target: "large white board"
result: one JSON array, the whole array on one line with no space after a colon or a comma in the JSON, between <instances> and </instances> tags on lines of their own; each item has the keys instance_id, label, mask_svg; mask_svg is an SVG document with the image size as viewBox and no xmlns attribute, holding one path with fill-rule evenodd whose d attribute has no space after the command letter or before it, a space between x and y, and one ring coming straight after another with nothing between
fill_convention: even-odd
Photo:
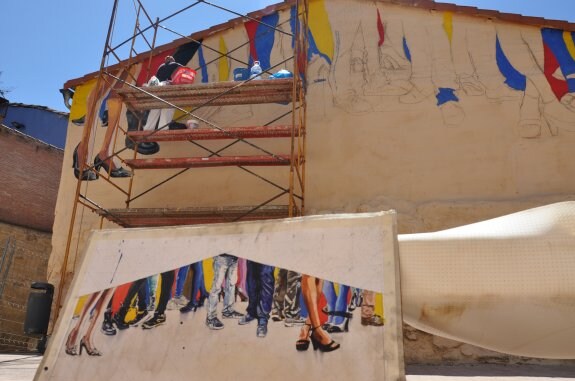
<instances>
[{"instance_id":1,"label":"large white board","mask_svg":"<svg viewBox=\"0 0 575 381\"><path fill-rule=\"evenodd\" d=\"M202 380L243 379L266 380L298 379L303 380L321 379L340 380L360 379L369 380L404 380L399 281L394 275L399 273L395 212L365 214L316 216L273 221L167 228L106 230L93 232L85 251L81 267L75 278L49 346L35 380L171 380L192 378ZM225 328L218 331L207 329L205 308L184 315L177 310L166 311L166 324L149 330L133 327L110 336L104 335L99 328L102 323L102 308L95 308L99 300L111 295L114 288L136 280L178 268L225 253L256 262L291 270L339 283L377 292L385 292L386 323L384 327L365 326L359 323L359 307L353 313L348 332L331 335L341 346L338 350L331 352L314 351L311 345L308 351L296 351L295 345L300 328L270 322L266 338L256 337L255 324L240 327L235 320L223 319ZM101 355L90 357L85 347L81 353L66 354L67 342L79 342L85 333ZM236 309L243 312L246 303L236 302ZM78 311L78 300L84 300L83 312ZM79 331L75 340L69 340L74 329Z\"/></svg>"}]
</instances>

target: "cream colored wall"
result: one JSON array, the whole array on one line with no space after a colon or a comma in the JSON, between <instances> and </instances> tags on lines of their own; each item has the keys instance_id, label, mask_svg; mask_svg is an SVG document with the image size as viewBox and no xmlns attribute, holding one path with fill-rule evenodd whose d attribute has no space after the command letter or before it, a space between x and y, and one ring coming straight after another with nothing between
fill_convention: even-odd
<instances>
[{"instance_id":1,"label":"cream colored wall","mask_svg":"<svg viewBox=\"0 0 575 381\"><path fill-rule=\"evenodd\" d=\"M437 200L491 199L514 198L569 192L575 189L571 174L574 168L571 150L575 137L567 125L557 131L557 136L551 136L542 114L535 121L541 124L541 137L532 139L521 138L520 124L526 113L537 113L537 103L533 110L521 110L524 93L507 88L492 59L487 68L479 67L486 55L493 59L495 40L476 45L468 37L496 33L509 39L510 57L518 68L529 65L522 61L527 54L541 51L518 51L528 49L521 35L540 33L536 28L497 24L486 20L454 15L453 20L452 50L442 25L443 14L389 6L380 6L380 14L388 30L403 22L403 32L412 53L412 69L382 70L377 67L377 43L374 39L375 7L365 4L344 21L331 21L341 39L331 87L337 86L333 101L322 115L310 100L309 153L308 157L309 203L320 209L330 209L337 205L367 201L382 195L392 198L417 202ZM448 104L438 107L433 93L437 87L453 87L460 100L457 104ZM466 57L476 58L476 72L459 72L454 63ZM340 178L337 189L317 180L324 173L338 173ZM378 75L393 78L400 75L375 91L379 95L370 95L370 86L377 86ZM559 114L563 120L575 120L575 113L564 107ZM382 46L396 51L389 56L400 55L401 47L393 45L390 37ZM385 91L394 92L399 85L410 89L402 95L382 95ZM355 72L349 68L351 60L362 60L362 67ZM416 59L425 62L426 71L416 73ZM483 94L473 94L466 86L483 87ZM464 75L474 75L470 84L464 84ZM488 87L488 82L499 82L499 88ZM467 44L463 46L460 37L466 33ZM372 25L371 32L367 33L367 25ZM425 92L424 98L415 100Z\"/></svg>"},{"instance_id":2,"label":"cream colored wall","mask_svg":"<svg viewBox=\"0 0 575 381\"><path fill-rule=\"evenodd\" d=\"M575 162L572 148L575 144L575 111L556 99L542 73L543 53L540 28L454 14L449 14L372 1L317 0L311 2L312 32L324 56L313 55L308 70L306 192L307 214L398 209L400 233L431 231L477 221L534 206L573 198L575 191ZM276 189L235 168L222 169L194 169L135 201L132 207L153 207L257 204L277 193ZM57 207L49 279L58 285L62 258L65 250L76 181L70 168L72 151L81 137L82 128L70 124L63 172ZM224 126L264 124L287 109L284 105L230 107L199 112ZM100 219L82 207L77 216L68 271L72 271L89 230L99 227ZM505 84L495 58L496 34L507 57L514 67L527 75L526 91L513 90ZM124 197L103 180L82 184L87 196L106 208L123 206ZM204 39L204 44L219 50L221 36L229 51L246 36L242 25ZM186 143L163 143L157 157L205 155L205 151ZM136 174L133 193L141 191L176 171L154 170ZM276 32L271 63L281 61L290 52L290 38ZM287 186L287 170L276 167L254 169ZM459 101L437 105L436 94L439 88L451 88ZM277 153L287 153L288 142L256 141ZM249 154L257 151L240 144L230 149L229 154ZM105 129L98 127L91 145L99 149ZM377 25L378 11L385 31L384 42L380 48ZM220 65L212 64L209 68L210 81L220 79ZM236 58L247 61L248 46L233 53ZM411 54L411 63L406 58L403 47L404 37ZM230 59L228 76L240 64ZM289 10L280 14L280 24L289 18ZM226 143L205 143L213 150ZM116 149L123 149L123 137L119 137ZM188 66L197 68L197 55ZM128 180L117 181L123 187L127 187ZM131 157L133 151L125 151L122 156ZM207 59L215 55L204 50ZM105 221L103 227L115 226ZM289 23L282 25L289 31Z\"/></svg>"}]
</instances>

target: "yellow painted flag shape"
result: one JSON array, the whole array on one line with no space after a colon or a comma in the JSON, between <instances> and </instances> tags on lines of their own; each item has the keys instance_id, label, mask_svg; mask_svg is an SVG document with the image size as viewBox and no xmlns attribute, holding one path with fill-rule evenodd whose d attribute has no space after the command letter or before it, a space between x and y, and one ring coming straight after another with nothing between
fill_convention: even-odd
<instances>
[{"instance_id":1,"label":"yellow painted flag shape","mask_svg":"<svg viewBox=\"0 0 575 381\"><path fill-rule=\"evenodd\" d=\"M311 0L309 4L309 17L308 22L310 30L319 51L327 56L333 62L334 50L334 43L332 30L325 4L325 0Z\"/></svg>"}]
</instances>

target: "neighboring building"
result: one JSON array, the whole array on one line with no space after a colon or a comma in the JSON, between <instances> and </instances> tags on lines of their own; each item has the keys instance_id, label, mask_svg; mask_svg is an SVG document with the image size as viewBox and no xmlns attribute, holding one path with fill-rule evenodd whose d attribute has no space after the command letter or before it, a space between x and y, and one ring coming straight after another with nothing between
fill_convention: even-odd
<instances>
[{"instance_id":1,"label":"neighboring building","mask_svg":"<svg viewBox=\"0 0 575 381\"><path fill-rule=\"evenodd\" d=\"M400 233L429 232L467 224L537 206L575 198L575 85L573 81L575 24L426 1L390 0L312 0L307 78L306 214L397 210ZM135 208L151 208L255 204L276 194L236 168L211 169L194 169L129 204ZM255 26L238 18L192 35L210 49L199 49L186 65L198 70L197 82L232 81L234 69L244 67L233 60L217 61L214 50L226 53L258 33ZM49 268L49 282L59 284L78 182L72 173L73 152L82 136L82 129L70 124L66 149ZM414 363L436 363L444 361L527 361L437 337L406 327L406 361ZM291 37L276 33L233 52L243 62L259 60L266 68L291 56ZM279 105L221 107L201 115L225 126L253 126L272 120ZM74 229L78 249L74 249L65 269L69 275L78 269L76 264L91 229L119 227L86 210ZM123 207L126 197L101 180L87 182L84 196L108 208ZM294 2L286 1L250 15L289 31ZM66 82L66 88L76 88L72 119L85 116L85 97L94 87L93 74ZM133 195L146 191L154 184L174 174L176 170L137 171L130 188ZM163 144L157 158L209 155L187 143ZM105 128L96 128L87 162L92 162L104 140ZM156 50L155 63L188 41L181 39ZM281 175L273 169L266 168L259 170L279 182ZM114 152L124 148L124 137L115 140ZM250 149L236 145L233 154L242 155ZM133 159L133 151L126 150L119 154L123 159ZM292 69L291 62L271 69ZM117 183L127 189L129 180L121 179ZM141 61L148 62L149 54L142 54ZM268 142L266 148L277 148L274 142ZM122 128L127 129L125 120L120 121Z\"/></svg>"},{"instance_id":2,"label":"neighboring building","mask_svg":"<svg viewBox=\"0 0 575 381\"><path fill-rule=\"evenodd\" d=\"M26 307L31 283L47 281L47 266L51 248L52 227L54 220L56 200L63 160L63 150L27 135L17 129L0 124L0 176L3 180L0 192L0 352L30 351L36 348L37 338L25 336L23 327L26 314ZM10 107L9 117L5 122L9 123L17 120L26 125L25 131L35 131L49 140L58 136L56 143L63 145L62 134L62 121L66 119L64 114L50 112L45 108L21 106ZM50 134L50 123L54 123L59 132L55 134Z\"/></svg>"},{"instance_id":3,"label":"neighboring building","mask_svg":"<svg viewBox=\"0 0 575 381\"><path fill-rule=\"evenodd\" d=\"M3 123L3 121L7 111L7 109L9 102L8 100L0 96L0 123Z\"/></svg>"},{"instance_id":4,"label":"neighboring building","mask_svg":"<svg viewBox=\"0 0 575 381\"><path fill-rule=\"evenodd\" d=\"M17 103L9 103L6 112L3 124L10 128L17 130L24 134L35 138L41 141L59 148L64 148L68 123L68 113L61 112L53 110L44 106L28 105Z\"/></svg>"}]
</instances>

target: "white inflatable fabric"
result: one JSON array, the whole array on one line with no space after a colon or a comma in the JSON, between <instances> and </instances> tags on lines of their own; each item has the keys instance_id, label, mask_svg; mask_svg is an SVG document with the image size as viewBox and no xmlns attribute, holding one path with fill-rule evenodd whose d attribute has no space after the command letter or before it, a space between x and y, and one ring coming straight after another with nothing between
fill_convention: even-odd
<instances>
[{"instance_id":1,"label":"white inflatable fabric","mask_svg":"<svg viewBox=\"0 0 575 381\"><path fill-rule=\"evenodd\" d=\"M433 233L400 235L400 260L403 313L405 322L423 331L497 351L522 356L558 359L575 359L575 202L562 202L517 213L482 222Z\"/></svg>"}]
</instances>

